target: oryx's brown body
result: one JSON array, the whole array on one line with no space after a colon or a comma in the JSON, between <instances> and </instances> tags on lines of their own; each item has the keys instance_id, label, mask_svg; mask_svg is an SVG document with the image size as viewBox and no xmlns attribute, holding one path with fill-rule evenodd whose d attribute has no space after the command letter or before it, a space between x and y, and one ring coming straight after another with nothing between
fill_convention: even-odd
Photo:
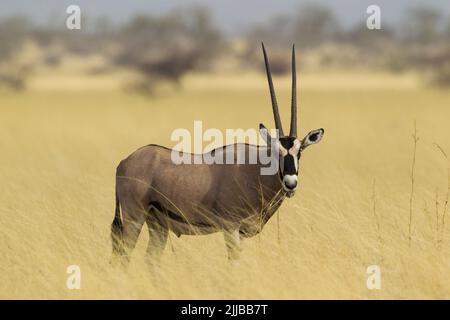
<instances>
[{"instance_id":1,"label":"oryx's brown body","mask_svg":"<svg viewBox=\"0 0 450 320\"><path fill-rule=\"evenodd\" d=\"M277 210L286 196L293 196L297 186L298 164L301 153L307 146L319 142L323 134L323 129L313 130L302 141L296 138L296 103L295 58L293 48L293 76L291 126L290 135L284 137L266 53L263 46L264 55L275 121L280 137L271 138L264 126L260 124L260 131L269 146L259 146L244 144L228 145L214 150L207 154L184 154L190 160L178 165L173 161L171 149L155 145L149 145L137 150L119 164L116 175L116 212L112 227L113 252L115 257L126 257L134 247L142 227L146 222L149 232L149 242L147 251L149 262L153 263L164 250L169 230L179 236L185 234L207 234L220 231L224 233L229 259L237 259L240 250L239 243L241 237L249 237L259 233L270 218ZM262 168L270 166L266 161L261 161L261 155L269 156L272 161L276 160L276 169L270 174L262 174ZM208 164L201 159L210 158L212 154L216 164ZM246 160L243 164L236 157ZM234 161L227 161L234 156Z\"/></svg>"},{"instance_id":2,"label":"oryx's brown body","mask_svg":"<svg viewBox=\"0 0 450 320\"><path fill-rule=\"evenodd\" d=\"M144 223L148 224L150 237L156 237L148 249L150 255L152 250L162 251L169 229L177 235L207 234L222 231L228 232L237 231L241 237L253 236L261 231L265 224L280 206L285 196L278 173L271 175L261 175L261 167L268 167L258 161L254 164L238 164L236 157L232 164L195 164L194 157L202 159L205 155L188 154L192 161L188 164L175 164L171 158L172 150L158 145L149 145L137 150L119 164L116 175L116 191L117 203L115 224L119 226L124 248L119 248L123 244L115 243L123 254L133 248ZM244 144L233 144L211 151L216 159L220 157L225 161L227 153L233 152L235 158L239 152L245 152L245 158L248 159L253 156L257 159L260 152L267 152L267 147Z\"/></svg>"},{"instance_id":3,"label":"oryx's brown body","mask_svg":"<svg viewBox=\"0 0 450 320\"><path fill-rule=\"evenodd\" d=\"M260 175L262 164L236 164L237 159L231 164L192 164L174 164L171 158L172 150L156 145L150 145L137 150L126 159L121 162L117 169L117 194L122 207L122 215L124 220L138 221L142 224L146 215L148 219L155 219L178 235L196 233L206 234L227 229L233 230L238 228L242 235L253 235L260 231L261 227L276 210L284 196L282 191L281 181L277 173L273 175ZM237 154L236 144L222 147L214 150L214 156L219 157L228 152L233 152ZM246 153L257 153L260 147L252 145L241 144ZM202 155L188 155L192 157L202 158ZM148 211L156 211L149 215Z\"/></svg>"}]
</instances>

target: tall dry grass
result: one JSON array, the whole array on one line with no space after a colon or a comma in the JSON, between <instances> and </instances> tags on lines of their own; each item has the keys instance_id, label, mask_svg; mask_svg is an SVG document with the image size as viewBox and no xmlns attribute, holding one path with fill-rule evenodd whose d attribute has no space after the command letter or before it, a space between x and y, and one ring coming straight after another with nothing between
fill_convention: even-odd
<instances>
[{"instance_id":1,"label":"tall dry grass","mask_svg":"<svg viewBox=\"0 0 450 320\"><path fill-rule=\"evenodd\" d=\"M114 89L109 78L102 87L102 79L88 78L95 87L84 86L82 77L66 86L54 75L32 81L30 89L22 94L3 92L0 98L0 257L0 298L59 298L68 299L91 298L353 298L371 299L386 298L450 298L450 230L444 219L448 212L448 162L436 148L436 142L444 152L450 152L449 104L450 92L424 88L409 78L377 74L301 75L299 99L299 131L304 134L313 128L325 127L324 141L304 152L301 163L300 187L295 197L285 201L277 215L270 220L261 235L244 241L241 264L233 269L227 263L224 241L221 234L178 238L172 234L162 262L163 270L154 282L143 260L148 231L144 228L127 273L112 269L108 263L111 249L109 232L114 210L114 174L117 163L137 148L151 142L172 146L170 135L174 128L192 128L193 120L202 119L205 127L230 128L257 128L260 121L271 127L273 122L265 79L260 75L219 76L191 75L182 90L172 95L164 91L152 99ZM415 158L413 206L410 213L411 171L411 125L415 118L420 135ZM287 78L275 79L284 121L289 119L289 82ZM366 267L379 264L382 274L382 289L370 291L366 287ZM81 266L81 290L66 289L66 267L72 264Z\"/></svg>"}]
</instances>

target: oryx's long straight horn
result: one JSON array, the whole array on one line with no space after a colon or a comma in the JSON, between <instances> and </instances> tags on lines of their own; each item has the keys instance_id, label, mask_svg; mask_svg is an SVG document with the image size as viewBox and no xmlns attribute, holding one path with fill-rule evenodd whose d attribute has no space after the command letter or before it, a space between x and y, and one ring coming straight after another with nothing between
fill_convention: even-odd
<instances>
[{"instance_id":1,"label":"oryx's long straight horn","mask_svg":"<svg viewBox=\"0 0 450 320\"><path fill-rule=\"evenodd\" d=\"M264 57L265 65L267 76L269 87L271 98L276 129L280 130L279 131L279 136L284 136L280 117L277 102L274 88L271 74L270 67L266 51L264 45L263 41L262 44L262 48Z\"/></svg>"},{"instance_id":2,"label":"oryx's long straight horn","mask_svg":"<svg viewBox=\"0 0 450 320\"><path fill-rule=\"evenodd\" d=\"M296 71L295 50L295 43L292 48L292 87L291 108L291 115L290 132L289 136L294 137L298 136L297 135L297 105L296 84Z\"/></svg>"}]
</instances>

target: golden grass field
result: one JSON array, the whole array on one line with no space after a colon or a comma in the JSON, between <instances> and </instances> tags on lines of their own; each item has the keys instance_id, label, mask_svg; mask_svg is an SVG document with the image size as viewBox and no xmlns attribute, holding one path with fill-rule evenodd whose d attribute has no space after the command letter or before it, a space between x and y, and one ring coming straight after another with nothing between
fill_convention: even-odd
<instances>
[{"instance_id":1,"label":"golden grass field","mask_svg":"<svg viewBox=\"0 0 450 320\"><path fill-rule=\"evenodd\" d=\"M450 157L450 92L426 87L412 75L399 75L360 73L300 74L299 131L304 135L311 129L325 127L325 136L321 143L305 151L301 164L300 187L295 197L286 200L278 213L269 222L261 234L244 242L241 263L233 267L228 265L222 235L176 237L172 234L162 262L162 272L154 282L143 260L148 234L144 227L127 273L109 266L111 252L110 227L113 218L115 169L119 161L139 147L151 143L173 146L169 136L175 128L193 128L193 120L204 120L204 127L231 128L257 128L260 121L273 128L273 120L264 74L224 75L191 75L185 78L182 90L174 92L169 88L152 97L121 91L115 80L121 77L71 75L55 72L33 79L28 90L22 93L0 91L0 298L79 299L87 298L188 299L311 299L450 298L450 218L448 205L445 219L444 210L448 187L448 161L434 143L438 144ZM417 123L418 137L413 201L411 246L408 240L414 119ZM289 119L290 79L274 79L285 125ZM366 267L379 264L382 274L381 290L368 290L366 286ZM66 289L66 267L73 264L81 267L81 290Z\"/></svg>"}]
</instances>

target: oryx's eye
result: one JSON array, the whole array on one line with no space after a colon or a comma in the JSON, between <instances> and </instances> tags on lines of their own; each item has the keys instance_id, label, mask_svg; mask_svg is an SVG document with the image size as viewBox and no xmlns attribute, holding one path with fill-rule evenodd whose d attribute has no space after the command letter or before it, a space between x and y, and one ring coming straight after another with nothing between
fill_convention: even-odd
<instances>
[{"instance_id":1,"label":"oryx's eye","mask_svg":"<svg viewBox=\"0 0 450 320\"><path fill-rule=\"evenodd\" d=\"M312 142L315 142L318 138L319 137L319 133L315 133L311 135L310 135L308 139Z\"/></svg>"}]
</instances>

